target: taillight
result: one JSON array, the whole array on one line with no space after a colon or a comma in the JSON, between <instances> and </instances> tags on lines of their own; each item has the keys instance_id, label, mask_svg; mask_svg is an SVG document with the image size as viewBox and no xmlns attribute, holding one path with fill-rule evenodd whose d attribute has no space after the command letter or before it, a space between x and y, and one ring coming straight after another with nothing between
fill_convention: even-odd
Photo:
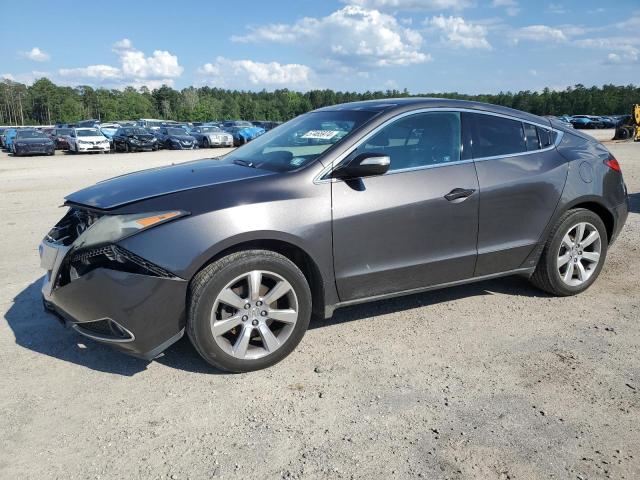
<instances>
[{"instance_id":1,"label":"taillight","mask_svg":"<svg viewBox=\"0 0 640 480\"><path fill-rule=\"evenodd\" d=\"M606 165L613 170L620 172L621 172L621 168L617 160L612 156L610 158L604 161L605 166Z\"/></svg>"}]
</instances>

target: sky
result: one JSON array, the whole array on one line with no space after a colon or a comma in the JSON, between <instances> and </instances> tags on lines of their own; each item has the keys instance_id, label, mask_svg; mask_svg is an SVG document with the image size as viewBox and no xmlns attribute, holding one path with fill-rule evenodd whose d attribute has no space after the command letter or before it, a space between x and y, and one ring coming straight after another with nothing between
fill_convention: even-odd
<instances>
[{"instance_id":1,"label":"sky","mask_svg":"<svg viewBox=\"0 0 640 480\"><path fill-rule=\"evenodd\" d=\"M174 2L140 0L83 2L22 0L3 4L0 16L0 77L30 84L37 78L46 77L58 84L115 88L169 85L179 89L193 85L252 90L287 88L302 91L319 88L347 91L407 89L412 93L456 92L473 94L523 90L562 89L580 83L587 86L607 84L640 84L640 0L285 0L202 1Z\"/></svg>"}]
</instances>

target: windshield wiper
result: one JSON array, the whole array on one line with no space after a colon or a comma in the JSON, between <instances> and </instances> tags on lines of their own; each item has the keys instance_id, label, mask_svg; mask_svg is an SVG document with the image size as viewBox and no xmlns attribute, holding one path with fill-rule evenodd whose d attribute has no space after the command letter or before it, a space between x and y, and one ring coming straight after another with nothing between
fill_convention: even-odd
<instances>
[{"instance_id":1,"label":"windshield wiper","mask_svg":"<svg viewBox=\"0 0 640 480\"><path fill-rule=\"evenodd\" d=\"M245 160L237 159L232 161L234 162L233 163L237 165L244 166L252 168L255 168L255 164L253 162Z\"/></svg>"}]
</instances>

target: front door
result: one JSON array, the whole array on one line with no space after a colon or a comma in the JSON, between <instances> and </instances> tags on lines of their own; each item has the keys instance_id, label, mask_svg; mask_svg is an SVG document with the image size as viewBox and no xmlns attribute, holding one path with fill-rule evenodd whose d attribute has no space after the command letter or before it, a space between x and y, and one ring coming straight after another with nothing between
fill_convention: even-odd
<instances>
[{"instance_id":1,"label":"front door","mask_svg":"<svg viewBox=\"0 0 640 480\"><path fill-rule=\"evenodd\" d=\"M388 174L352 181L336 181L332 184L334 263L337 286L341 301L346 301L425 287L470 278L473 274L477 251L476 247L478 228L478 181L473 161L462 159L460 114L456 112L427 112L406 116L385 127L361 144L346 160L362 153L377 153L387 155L392 159Z\"/></svg>"}]
</instances>

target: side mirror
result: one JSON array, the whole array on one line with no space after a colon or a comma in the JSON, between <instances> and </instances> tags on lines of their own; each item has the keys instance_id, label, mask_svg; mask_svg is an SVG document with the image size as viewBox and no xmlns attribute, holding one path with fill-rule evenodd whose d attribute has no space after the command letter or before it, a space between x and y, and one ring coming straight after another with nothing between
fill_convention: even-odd
<instances>
[{"instance_id":1,"label":"side mirror","mask_svg":"<svg viewBox=\"0 0 640 480\"><path fill-rule=\"evenodd\" d=\"M333 177L345 180L382 175L388 171L391 161L390 156L377 153L363 153L358 155L346 164L338 167L333 173Z\"/></svg>"}]
</instances>

